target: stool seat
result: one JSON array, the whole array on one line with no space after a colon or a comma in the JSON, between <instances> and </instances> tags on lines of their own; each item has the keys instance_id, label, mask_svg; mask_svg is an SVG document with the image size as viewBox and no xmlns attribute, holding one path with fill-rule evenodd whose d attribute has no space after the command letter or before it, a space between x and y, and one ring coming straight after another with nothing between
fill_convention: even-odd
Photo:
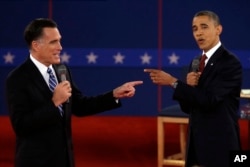
<instances>
[{"instance_id":1,"label":"stool seat","mask_svg":"<svg viewBox=\"0 0 250 167\"><path fill-rule=\"evenodd\" d=\"M181 109L179 105L174 105L165 108L160 112L159 112L157 120L158 142L158 167L163 167L163 165L182 166L186 165L185 164L186 141L186 134L184 126L186 124L188 124L188 114L185 113L181 111ZM166 157L164 155L164 138L165 134L164 127L164 123L175 123L179 124L180 132L180 152Z\"/></svg>"},{"instance_id":2,"label":"stool seat","mask_svg":"<svg viewBox=\"0 0 250 167\"><path fill-rule=\"evenodd\" d=\"M180 105L173 105L162 109L161 112L160 111L158 115L161 116L166 116L181 117L188 117L189 115L183 112L182 111L180 107Z\"/></svg>"}]
</instances>

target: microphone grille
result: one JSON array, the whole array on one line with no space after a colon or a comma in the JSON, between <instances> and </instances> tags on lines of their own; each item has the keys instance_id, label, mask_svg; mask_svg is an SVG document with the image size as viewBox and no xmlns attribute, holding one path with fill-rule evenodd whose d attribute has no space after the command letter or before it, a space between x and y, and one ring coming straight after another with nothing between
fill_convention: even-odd
<instances>
[{"instance_id":1,"label":"microphone grille","mask_svg":"<svg viewBox=\"0 0 250 167\"><path fill-rule=\"evenodd\" d=\"M198 71L200 62L199 59L194 59L192 62L192 70L193 72L197 72Z\"/></svg>"}]
</instances>

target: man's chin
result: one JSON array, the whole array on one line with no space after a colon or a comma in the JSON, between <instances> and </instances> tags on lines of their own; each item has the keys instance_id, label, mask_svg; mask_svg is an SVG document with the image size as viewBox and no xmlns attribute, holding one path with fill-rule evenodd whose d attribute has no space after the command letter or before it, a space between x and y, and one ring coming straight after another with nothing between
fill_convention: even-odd
<instances>
[{"instance_id":1,"label":"man's chin","mask_svg":"<svg viewBox=\"0 0 250 167\"><path fill-rule=\"evenodd\" d=\"M203 45L198 45L201 50L205 50L207 48Z\"/></svg>"},{"instance_id":2,"label":"man's chin","mask_svg":"<svg viewBox=\"0 0 250 167\"><path fill-rule=\"evenodd\" d=\"M60 64L62 62L59 60L56 61L55 60L53 64Z\"/></svg>"}]
</instances>

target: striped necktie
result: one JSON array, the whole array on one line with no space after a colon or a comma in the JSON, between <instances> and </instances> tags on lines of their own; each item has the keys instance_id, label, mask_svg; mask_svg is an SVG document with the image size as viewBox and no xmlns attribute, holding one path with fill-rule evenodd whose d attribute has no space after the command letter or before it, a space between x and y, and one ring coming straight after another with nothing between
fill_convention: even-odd
<instances>
[{"instance_id":1,"label":"striped necktie","mask_svg":"<svg viewBox=\"0 0 250 167\"><path fill-rule=\"evenodd\" d=\"M54 90L57 84L57 82L53 73L51 69L49 68L48 67L47 72L49 75L49 90L50 88L51 92L54 92ZM60 115L63 116L63 112L62 105L60 105L58 106L60 113Z\"/></svg>"}]
</instances>

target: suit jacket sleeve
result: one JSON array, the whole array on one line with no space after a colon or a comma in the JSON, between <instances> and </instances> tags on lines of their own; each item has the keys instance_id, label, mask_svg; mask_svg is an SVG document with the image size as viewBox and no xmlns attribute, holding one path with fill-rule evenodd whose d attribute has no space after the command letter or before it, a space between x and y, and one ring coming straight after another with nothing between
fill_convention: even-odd
<instances>
[{"instance_id":1,"label":"suit jacket sleeve","mask_svg":"<svg viewBox=\"0 0 250 167\"><path fill-rule=\"evenodd\" d=\"M242 69L241 64L237 58L233 55L229 53L221 47L214 54L210 59L206 67L201 76L198 84L196 87L192 87L180 81L179 82L178 86L173 95L173 99L178 100L180 104L183 111L188 113L192 110L198 110L204 112L217 111L213 109L219 106L217 105L224 104L231 104L236 111L238 106L241 87L242 77Z\"/></svg>"},{"instance_id":2,"label":"suit jacket sleeve","mask_svg":"<svg viewBox=\"0 0 250 167\"><path fill-rule=\"evenodd\" d=\"M69 100L69 104L65 104L65 105L69 105L68 109L66 106L66 108L71 111L67 111L77 116L84 116L91 115L105 111L120 107L121 105L121 103L119 99L117 104L115 97L114 99L113 95L113 91L111 91L101 94L94 96L87 96L82 93L77 87L76 84L74 84L71 73L67 66L64 66L67 68L67 72L66 77L68 81L70 81L72 88L72 95ZM61 78L59 77L58 77L59 79Z\"/></svg>"}]
</instances>

